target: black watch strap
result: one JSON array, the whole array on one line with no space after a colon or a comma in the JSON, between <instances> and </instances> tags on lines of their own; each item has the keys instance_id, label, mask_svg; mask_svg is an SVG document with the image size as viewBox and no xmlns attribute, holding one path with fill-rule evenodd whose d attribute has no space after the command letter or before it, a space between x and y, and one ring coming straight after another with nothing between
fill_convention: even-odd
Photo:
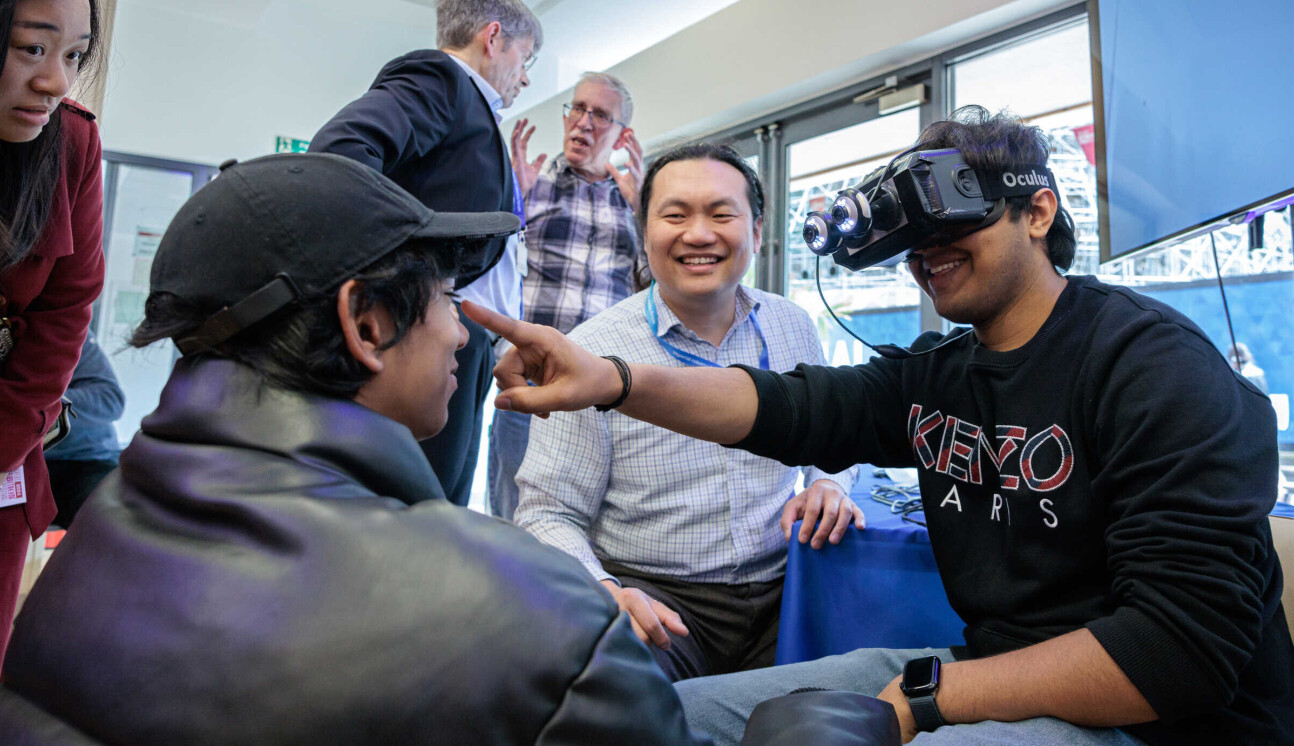
<instances>
[{"instance_id":1,"label":"black watch strap","mask_svg":"<svg viewBox=\"0 0 1294 746\"><path fill-rule=\"evenodd\" d=\"M946 724L939 710L935 700L935 692L922 696L909 698L908 703L918 730L922 732L930 732Z\"/></svg>"}]
</instances>

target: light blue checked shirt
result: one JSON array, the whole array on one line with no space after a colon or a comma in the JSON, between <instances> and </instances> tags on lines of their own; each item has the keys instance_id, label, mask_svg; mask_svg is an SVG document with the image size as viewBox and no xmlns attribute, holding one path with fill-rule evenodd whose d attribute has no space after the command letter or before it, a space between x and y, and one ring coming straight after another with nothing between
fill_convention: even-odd
<instances>
[{"instance_id":1,"label":"light blue checked shirt","mask_svg":"<svg viewBox=\"0 0 1294 746\"><path fill-rule=\"evenodd\" d=\"M456 291L460 299L469 300L513 318L521 318L523 310L522 274L520 268L528 261L525 255L517 256L525 248L515 233L507 238L503 255L493 267L469 285ZM487 80L462 59L453 54L448 55L464 70L487 101L497 123L502 121L500 110L504 107L502 97Z\"/></svg>"},{"instance_id":2,"label":"light blue checked shirt","mask_svg":"<svg viewBox=\"0 0 1294 746\"><path fill-rule=\"evenodd\" d=\"M734 584L774 581L784 575L787 543L778 524L783 506L793 494L798 470L768 459L685 436L616 413L585 410L532 419L528 451L516 478L521 494L514 521L544 542L577 557L597 580L611 578L599 561L605 558L646 573L695 582ZM653 289L633 295L575 328L569 338L596 355L617 355L629 362L685 368L653 338L645 317L646 294L653 293L659 316L660 337L678 348L724 366L740 363L758 366L762 344L749 314L754 310L767 340L771 369L788 372L800 363L824 364L823 352L813 323L805 312L782 297L739 286L735 321L717 349L686 328ZM805 467L806 485L823 478L835 481L848 493L858 472L856 467L836 475Z\"/></svg>"}]
</instances>

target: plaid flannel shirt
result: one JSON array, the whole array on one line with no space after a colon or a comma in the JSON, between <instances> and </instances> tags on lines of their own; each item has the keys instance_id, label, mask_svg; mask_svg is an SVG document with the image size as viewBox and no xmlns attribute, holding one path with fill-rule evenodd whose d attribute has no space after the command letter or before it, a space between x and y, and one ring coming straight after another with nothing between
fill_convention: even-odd
<instances>
[{"instance_id":1,"label":"plaid flannel shirt","mask_svg":"<svg viewBox=\"0 0 1294 746\"><path fill-rule=\"evenodd\" d=\"M561 154L546 167L526 197L526 239L529 271L523 281L524 316L526 321L552 326L565 334L589 318L634 293L634 268L647 266L631 208L610 176L592 184L575 173Z\"/></svg>"}]
</instances>

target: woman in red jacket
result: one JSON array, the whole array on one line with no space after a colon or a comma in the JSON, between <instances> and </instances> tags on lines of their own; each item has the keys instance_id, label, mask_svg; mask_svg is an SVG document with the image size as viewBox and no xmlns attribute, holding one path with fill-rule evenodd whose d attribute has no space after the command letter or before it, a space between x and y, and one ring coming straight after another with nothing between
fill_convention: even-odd
<instances>
[{"instance_id":1,"label":"woman in red jacket","mask_svg":"<svg viewBox=\"0 0 1294 746\"><path fill-rule=\"evenodd\" d=\"M91 306L103 284L101 147L92 114L63 97L92 57L99 27L96 0L0 0L0 39L4 42L0 65L0 433L0 645L0 661L8 638L29 541L43 533L55 514L41 445L43 436L60 413L60 398L70 379L91 319Z\"/></svg>"}]
</instances>

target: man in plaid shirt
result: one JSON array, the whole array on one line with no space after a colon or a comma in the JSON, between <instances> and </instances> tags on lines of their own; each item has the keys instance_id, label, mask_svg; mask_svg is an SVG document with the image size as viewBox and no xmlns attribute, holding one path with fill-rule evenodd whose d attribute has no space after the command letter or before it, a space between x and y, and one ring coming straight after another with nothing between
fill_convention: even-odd
<instances>
[{"instance_id":1,"label":"man in plaid shirt","mask_svg":"<svg viewBox=\"0 0 1294 746\"><path fill-rule=\"evenodd\" d=\"M634 102L622 81L607 73L585 73L575 88L572 101L564 107L564 151L545 166L546 154L529 161L526 147L534 129L525 118L518 122L512 135L513 162L525 201L528 269L523 278L523 313L525 321L554 327L564 333L635 292L636 282L647 280L646 264L634 219L643 172L643 151L630 126ZM515 477L526 452L530 415L496 411L490 432L488 491L493 514L511 520L519 498ZM622 171L609 163L614 150L625 149L629 156L628 170Z\"/></svg>"}]
</instances>

